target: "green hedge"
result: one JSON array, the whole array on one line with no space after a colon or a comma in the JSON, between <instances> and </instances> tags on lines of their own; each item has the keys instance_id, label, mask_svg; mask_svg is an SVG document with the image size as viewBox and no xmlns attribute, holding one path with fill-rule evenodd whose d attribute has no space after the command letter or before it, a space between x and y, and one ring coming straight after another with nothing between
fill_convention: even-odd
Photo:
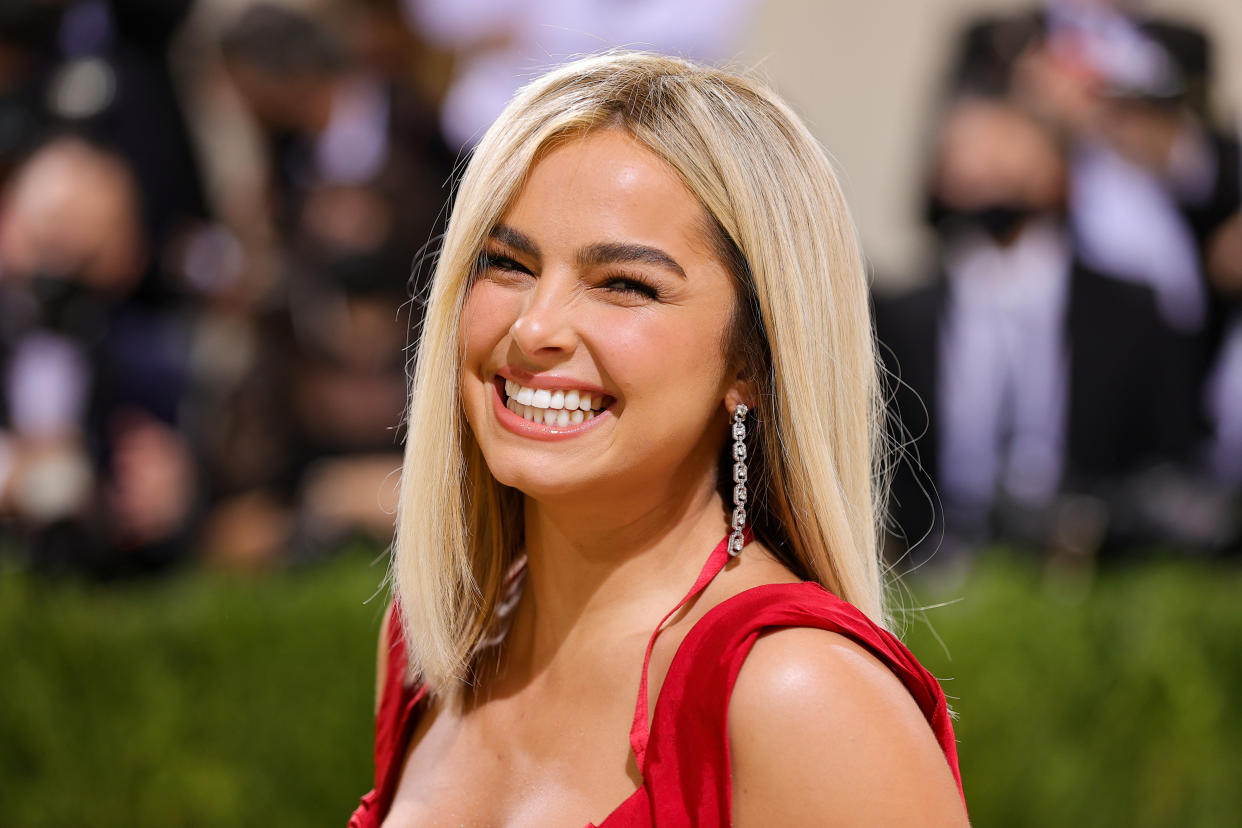
<instances>
[{"instance_id":1,"label":"green hedge","mask_svg":"<svg viewBox=\"0 0 1242 828\"><path fill-rule=\"evenodd\" d=\"M973 823L988 826L1242 826L1242 601L1242 572L1195 563L1157 562L1108 571L1093 578L1046 572L1022 560L994 557L984 561L965 584L950 591L920 590L923 600L957 601L926 613L931 628L912 615L906 641L953 698L961 766Z\"/></svg>"},{"instance_id":2,"label":"green hedge","mask_svg":"<svg viewBox=\"0 0 1242 828\"><path fill-rule=\"evenodd\" d=\"M10 572L0 580L0 824L18 826L342 826L371 782L375 645L384 599L367 602L381 581L384 565L357 551L314 570L254 577L184 574L165 581L110 586L46 583Z\"/></svg>"},{"instance_id":3,"label":"green hedge","mask_svg":"<svg viewBox=\"0 0 1242 828\"><path fill-rule=\"evenodd\" d=\"M370 600L384 572L373 551L355 550L317 568L253 578L187 572L167 580L107 586L42 581L16 571L0 571L0 824L18 826L341 825L371 781L372 674L382 598ZM1034 566L999 556L986 559L964 583L949 590L912 580L918 602L960 601L910 617L907 641L953 697L963 772L974 824L984 826L1214 826L1242 822L1242 572L1196 564L1142 564L1087 581L1048 577Z\"/></svg>"}]
</instances>

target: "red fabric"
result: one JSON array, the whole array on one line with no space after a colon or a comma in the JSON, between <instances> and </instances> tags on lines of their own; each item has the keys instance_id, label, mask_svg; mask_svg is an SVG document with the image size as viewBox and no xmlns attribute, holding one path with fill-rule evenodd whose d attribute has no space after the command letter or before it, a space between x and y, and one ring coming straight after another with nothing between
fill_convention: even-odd
<instances>
[{"instance_id":1,"label":"red fabric","mask_svg":"<svg viewBox=\"0 0 1242 828\"><path fill-rule=\"evenodd\" d=\"M961 781L952 726L941 686L893 635L872 623L867 617L814 582L764 585L743 591L712 608L693 626L677 650L657 700L649 730L647 724L647 672L652 646L666 620L710 582L727 561L727 536L712 552L690 592L661 620L648 643L630 740L644 783L603 821L597 828L672 828L729 825L732 794L727 729L727 705L744 659L762 630L783 627L814 627L844 635L869 650L903 682L925 715L941 747L961 793ZM388 670L376 725L375 788L366 794L349 822L349 828L377 828L390 808L425 687L403 685L406 657L398 612L394 606L390 620Z\"/></svg>"},{"instance_id":2,"label":"red fabric","mask_svg":"<svg viewBox=\"0 0 1242 828\"><path fill-rule=\"evenodd\" d=\"M395 602L390 611L388 627L386 674L376 721L376 735L374 751L375 787L362 797L360 804L349 820L348 828L378 828L391 806L406 748L416 723L415 710L426 695L426 688L421 683L414 687L405 685L404 681L407 659L399 610Z\"/></svg>"}]
</instances>

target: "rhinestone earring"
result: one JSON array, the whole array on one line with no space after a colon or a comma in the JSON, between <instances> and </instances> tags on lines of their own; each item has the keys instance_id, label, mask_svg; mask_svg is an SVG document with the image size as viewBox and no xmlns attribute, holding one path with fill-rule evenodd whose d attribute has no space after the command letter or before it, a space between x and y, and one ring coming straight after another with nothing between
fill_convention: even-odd
<instances>
[{"instance_id":1,"label":"rhinestone earring","mask_svg":"<svg viewBox=\"0 0 1242 828\"><path fill-rule=\"evenodd\" d=\"M734 410L732 429L733 442L732 455L734 460L733 473L734 489L733 493L734 507L732 518L732 531L728 543L728 553L731 558L739 555L744 545L743 530L746 523L746 511L747 493L746 484L748 473L746 463L747 451L745 443L746 427L744 420L748 410L745 404L739 403Z\"/></svg>"}]
</instances>

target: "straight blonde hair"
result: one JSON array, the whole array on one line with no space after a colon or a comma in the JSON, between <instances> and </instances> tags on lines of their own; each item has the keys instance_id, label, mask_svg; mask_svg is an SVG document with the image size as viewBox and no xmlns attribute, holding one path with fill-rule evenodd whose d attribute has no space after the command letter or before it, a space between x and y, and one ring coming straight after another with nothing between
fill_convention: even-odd
<instances>
[{"instance_id":1,"label":"straight blonde hair","mask_svg":"<svg viewBox=\"0 0 1242 828\"><path fill-rule=\"evenodd\" d=\"M758 81L686 61L647 53L612 52L567 63L523 88L479 142L461 182L432 282L412 379L391 577L400 609L411 670L434 692L456 697L475 666L475 655L494 621L509 568L523 545L522 494L494 480L464 419L459 397L460 359L457 325L478 258L489 233L516 197L533 165L549 147L599 128L621 128L673 168L707 211L723 262L733 271L738 301L729 348L741 353L755 382L757 437L752 443L751 519L758 535L795 573L818 582L883 625L886 619L878 553L887 470L883 461L883 408L866 278L854 227L831 163L802 121L776 94Z\"/></svg>"}]
</instances>

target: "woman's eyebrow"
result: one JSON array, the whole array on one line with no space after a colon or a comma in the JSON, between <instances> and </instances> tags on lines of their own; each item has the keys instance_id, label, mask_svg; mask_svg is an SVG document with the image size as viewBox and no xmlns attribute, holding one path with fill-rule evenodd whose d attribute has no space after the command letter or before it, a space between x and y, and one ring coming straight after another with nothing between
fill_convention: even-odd
<instances>
[{"instance_id":1,"label":"woman's eyebrow","mask_svg":"<svg viewBox=\"0 0 1242 828\"><path fill-rule=\"evenodd\" d=\"M578 252L577 261L579 267L589 267L612 263L641 263L663 267L686 279L686 274L683 268L668 254L658 248L632 243L596 243L583 248Z\"/></svg>"},{"instance_id":2,"label":"woman's eyebrow","mask_svg":"<svg viewBox=\"0 0 1242 828\"><path fill-rule=\"evenodd\" d=\"M489 234L490 238L513 249L518 252L528 255L536 259L540 258L540 252L537 244L526 235L509 226L501 224L494 227Z\"/></svg>"}]
</instances>

